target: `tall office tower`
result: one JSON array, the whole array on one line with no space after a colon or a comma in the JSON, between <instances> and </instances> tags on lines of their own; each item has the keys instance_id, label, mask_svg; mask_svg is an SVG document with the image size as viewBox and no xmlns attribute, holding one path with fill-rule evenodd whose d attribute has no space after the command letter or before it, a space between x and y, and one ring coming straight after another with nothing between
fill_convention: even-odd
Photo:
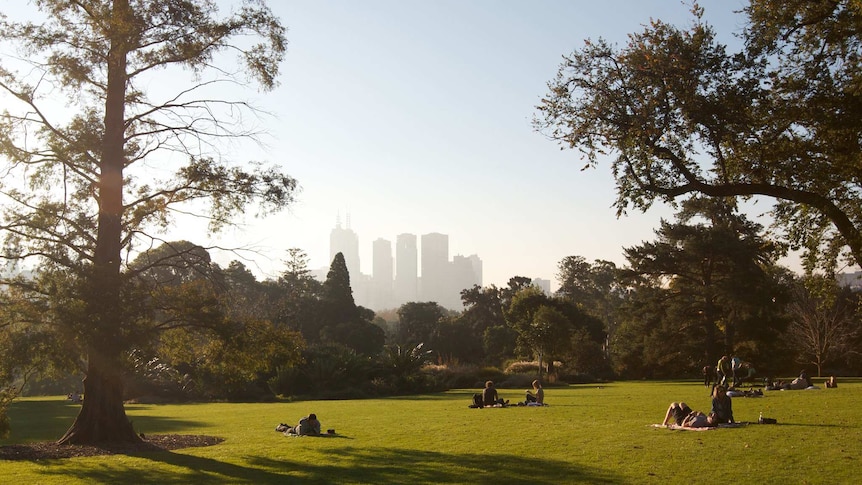
<instances>
[{"instance_id":1,"label":"tall office tower","mask_svg":"<svg viewBox=\"0 0 862 485\"><path fill-rule=\"evenodd\" d=\"M371 304L370 308L378 310L383 309L394 307L393 294L393 260L391 243L389 240L378 238L373 243L373 269L371 281Z\"/></svg>"},{"instance_id":2,"label":"tall office tower","mask_svg":"<svg viewBox=\"0 0 862 485\"><path fill-rule=\"evenodd\" d=\"M358 236L350 227L350 218L348 214L346 223L346 227L342 228L340 216L336 219L336 227L331 231L330 238L330 264L337 253L341 252L344 256L346 265L352 282L360 280L360 271L359 248Z\"/></svg>"},{"instance_id":3,"label":"tall office tower","mask_svg":"<svg viewBox=\"0 0 862 485\"><path fill-rule=\"evenodd\" d=\"M551 296L551 288L550 290L551 281L547 279L537 278L533 278L532 285L537 287L541 289L546 295Z\"/></svg>"},{"instance_id":4,"label":"tall office tower","mask_svg":"<svg viewBox=\"0 0 862 485\"><path fill-rule=\"evenodd\" d=\"M482 262L477 255L472 255L468 257L458 255L454 255L452 262L452 283L449 296L450 300L442 306L452 309L460 309L464 306L460 298L460 292L465 289L470 289L475 285L482 286Z\"/></svg>"},{"instance_id":5,"label":"tall office tower","mask_svg":"<svg viewBox=\"0 0 862 485\"><path fill-rule=\"evenodd\" d=\"M417 263L418 257L416 235L404 233L397 236L396 241L396 253L395 264L396 268L395 277L395 306L399 306L405 303L418 301L418 272Z\"/></svg>"},{"instance_id":6,"label":"tall office tower","mask_svg":"<svg viewBox=\"0 0 862 485\"><path fill-rule=\"evenodd\" d=\"M451 288L451 273L448 252L448 235L437 233L430 233L421 236L421 265L420 296L423 301L435 301L442 305L451 301Z\"/></svg>"}]
</instances>

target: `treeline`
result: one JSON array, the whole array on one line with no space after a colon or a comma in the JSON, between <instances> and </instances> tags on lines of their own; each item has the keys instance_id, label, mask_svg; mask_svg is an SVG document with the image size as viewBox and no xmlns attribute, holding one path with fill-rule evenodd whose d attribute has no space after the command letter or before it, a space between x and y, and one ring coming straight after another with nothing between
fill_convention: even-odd
<instances>
[{"instance_id":1,"label":"treeline","mask_svg":"<svg viewBox=\"0 0 862 485\"><path fill-rule=\"evenodd\" d=\"M686 202L674 222L662 222L654 240L625 250L626 266L571 255L559 262L559 291L548 296L524 277L512 277L504 288L475 286L462 292L464 311L452 312L433 302L410 302L391 312L376 313L355 304L343 255L335 256L324 283L310 277L304 252L291 248L280 277L259 282L240 261L219 268L205 249L187 241L168 243L143 254L131 263L122 307L137 317L115 337L130 345L125 397L143 399L263 399L282 397L349 398L421 392L471 386L488 377L501 377L507 368L526 368L568 382L587 380L694 377L725 354L737 355L757 369L759 375L791 375L806 367L811 374L857 374L860 369L859 295L837 284L834 276L798 276L775 264L783 249L764 237L761 228L714 199ZM2 330L6 363L19 362L17 378L29 379L29 392L68 392L75 382L59 377L85 369L83 342L63 338L69 322L87 322L80 312L78 286L62 273L39 273L34 280L8 287L3 293L6 321ZM27 284L33 289L51 287L54 298L40 302L14 290Z\"/></svg>"}]
</instances>

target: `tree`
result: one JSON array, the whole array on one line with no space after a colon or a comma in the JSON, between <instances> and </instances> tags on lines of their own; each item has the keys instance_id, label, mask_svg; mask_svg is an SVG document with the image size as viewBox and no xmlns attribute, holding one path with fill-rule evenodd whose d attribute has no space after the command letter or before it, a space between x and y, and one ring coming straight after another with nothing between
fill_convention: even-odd
<instances>
[{"instance_id":1,"label":"tree","mask_svg":"<svg viewBox=\"0 0 862 485\"><path fill-rule=\"evenodd\" d=\"M778 278L772 268L776 257L775 248L760 237L760 226L737 214L720 199L695 199L686 200L678 214L676 223L663 222L656 232L658 240L623 250L630 266L624 272L635 292L650 287L655 288L638 297L639 304L626 309L644 324L661 315L649 331L644 333L663 337L653 341L658 347L647 347L643 351L672 358L676 370L693 370L717 360L719 355L743 351L751 355L764 353L764 344L774 341L782 328L779 309L783 299ZM645 296L660 300L652 303L644 301ZM653 361L660 366L668 364L659 358ZM673 342L672 348L666 347L665 337Z\"/></svg>"},{"instance_id":2,"label":"tree","mask_svg":"<svg viewBox=\"0 0 862 485\"><path fill-rule=\"evenodd\" d=\"M571 329L569 323L564 315L551 304L549 297L536 287L527 287L517 292L514 296L506 314L507 322L518 334L519 347L537 358L541 371L543 358L552 363L555 357L560 357L561 353L567 350L570 343Z\"/></svg>"},{"instance_id":3,"label":"tree","mask_svg":"<svg viewBox=\"0 0 862 485\"><path fill-rule=\"evenodd\" d=\"M398 322L396 334L396 343L403 347L414 347L419 344L425 344L426 350L431 349L439 333L440 326L446 315L446 309L434 302L410 302L402 305L398 311Z\"/></svg>"},{"instance_id":4,"label":"tree","mask_svg":"<svg viewBox=\"0 0 862 485\"><path fill-rule=\"evenodd\" d=\"M585 168L597 166L604 154L616 154L612 167L618 195L615 205L619 216L630 207L645 210L658 199L669 203L697 194L713 197L768 197L777 201L772 212L776 225L793 248L804 248L808 270L820 266L832 272L842 248L848 248L850 261L862 264L862 201L859 166L862 125L862 79L859 55L862 13L856 0L806 1L752 0L746 10L750 23L742 35L746 47L735 53L716 41L713 29L702 20L703 10L695 4L693 25L686 31L657 20L640 32L630 35L627 45L620 50L603 40L591 41L565 58L539 107L534 126L562 145L582 151L588 159Z\"/></svg>"},{"instance_id":5,"label":"tree","mask_svg":"<svg viewBox=\"0 0 862 485\"><path fill-rule=\"evenodd\" d=\"M438 328L437 336L434 342L434 352L438 359L438 363L445 363L450 365L459 364L480 364L484 358L483 333L476 333L470 322L460 317L445 318L441 321Z\"/></svg>"},{"instance_id":6,"label":"tree","mask_svg":"<svg viewBox=\"0 0 862 485\"><path fill-rule=\"evenodd\" d=\"M383 329L371 322L374 318L374 312L361 306L357 306L353 298L349 274L343 254L339 252L334 257L325 281L322 286L322 294L320 311L324 315L320 335L321 341L338 343L364 355L373 355L382 350L385 340L385 333Z\"/></svg>"},{"instance_id":7,"label":"tree","mask_svg":"<svg viewBox=\"0 0 862 485\"><path fill-rule=\"evenodd\" d=\"M350 283L350 277L343 254L339 252L334 256L322 288L322 297L327 315L326 326L331 326L356 319L359 314L354 300Z\"/></svg>"},{"instance_id":8,"label":"tree","mask_svg":"<svg viewBox=\"0 0 862 485\"><path fill-rule=\"evenodd\" d=\"M497 326L505 325L505 320L501 298L501 292L494 284L487 287L481 287L475 284L472 288L461 290L461 298L464 308L462 313L460 319L470 325L474 332L481 335L487 328Z\"/></svg>"},{"instance_id":9,"label":"tree","mask_svg":"<svg viewBox=\"0 0 862 485\"><path fill-rule=\"evenodd\" d=\"M833 364L840 358L859 353L855 344L860 334L858 323L858 297L850 294L848 289L841 290L834 279L811 275L794 285L793 297L788 307L791 319L786 333L793 348L799 352L801 363L815 364L819 377L827 364Z\"/></svg>"},{"instance_id":10,"label":"tree","mask_svg":"<svg viewBox=\"0 0 862 485\"><path fill-rule=\"evenodd\" d=\"M66 275L81 309L62 322L82 342L87 358L84 406L60 443L95 443L109 441L140 441L123 409L123 381L120 371L124 352L133 346L138 309L124 304L130 280L124 266L138 243L146 246L157 238L158 231L169 227L175 214L191 211L208 218L210 231L218 231L253 203L260 202L261 216L291 204L297 182L276 169L254 164L251 171L225 161L218 149L221 140L232 137L254 138L258 131L243 125L243 114L256 111L247 101L227 99L215 89L220 85L257 81L264 90L273 89L285 48L284 28L262 1L250 1L222 19L212 1L126 0L76 2L37 0L35 4L47 19L42 23L0 21L0 41L14 44L25 56L0 66L0 87L8 96L7 109L0 118L0 154L6 162L0 192L8 209L2 216L6 256L15 259L37 259L42 272ZM170 67L177 76L184 69L191 79L159 83L159 89L142 90ZM39 287L32 292L47 299L55 298L56 287ZM241 68L234 70L226 52L239 53ZM67 103L65 111L51 108L60 98ZM161 169L176 167L170 174Z\"/></svg>"},{"instance_id":11,"label":"tree","mask_svg":"<svg viewBox=\"0 0 862 485\"><path fill-rule=\"evenodd\" d=\"M307 341L315 342L319 340L319 332L321 325L320 299L322 294L322 283L310 275L307 265L307 255L298 248L290 248L288 252L289 258L285 263L287 268L276 281L267 281L263 283L273 310L272 318L274 323L300 331Z\"/></svg>"},{"instance_id":12,"label":"tree","mask_svg":"<svg viewBox=\"0 0 862 485\"><path fill-rule=\"evenodd\" d=\"M557 275L560 285L557 295L574 303L582 310L590 315L603 321L608 338L612 338L617 324L616 315L624 297L625 291L621 286L616 265L609 261L597 260L592 264L588 263L582 256L569 256L560 261Z\"/></svg>"},{"instance_id":13,"label":"tree","mask_svg":"<svg viewBox=\"0 0 862 485\"><path fill-rule=\"evenodd\" d=\"M44 372L53 366L68 370L75 368L76 361L68 357L74 354L63 339L58 339L44 328L33 328L28 324L48 310L38 301L31 301L15 287L0 288L0 357L0 423L0 438L5 438L12 426L7 415L7 410L12 401L19 396L31 377Z\"/></svg>"}]
</instances>

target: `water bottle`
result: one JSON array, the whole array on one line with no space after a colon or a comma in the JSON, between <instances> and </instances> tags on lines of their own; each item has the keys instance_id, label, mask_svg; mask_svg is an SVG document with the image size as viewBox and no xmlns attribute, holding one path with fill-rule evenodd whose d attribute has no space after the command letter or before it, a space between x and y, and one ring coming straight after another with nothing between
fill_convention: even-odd
<instances>
[{"instance_id":1,"label":"water bottle","mask_svg":"<svg viewBox=\"0 0 862 485\"><path fill-rule=\"evenodd\" d=\"M763 417L762 412L760 412L759 419L758 423L762 424L763 422Z\"/></svg>"}]
</instances>

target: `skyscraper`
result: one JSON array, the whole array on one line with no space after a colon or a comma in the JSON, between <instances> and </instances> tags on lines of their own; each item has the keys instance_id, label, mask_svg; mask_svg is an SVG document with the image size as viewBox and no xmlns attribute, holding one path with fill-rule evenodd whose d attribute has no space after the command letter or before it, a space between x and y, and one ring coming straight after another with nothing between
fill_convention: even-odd
<instances>
[{"instance_id":1,"label":"skyscraper","mask_svg":"<svg viewBox=\"0 0 862 485\"><path fill-rule=\"evenodd\" d=\"M420 294L422 301L435 301L445 306L448 299L447 291L450 287L451 274L448 251L448 235L437 233L430 233L421 236L421 265Z\"/></svg>"},{"instance_id":2,"label":"skyscraper","mask_svg":"<svg viewBox=\"0 0 862 485\"><path fill-rule=\"evenodd\" d=\"M413 302L418 301L418 275L417 260L418 256L417 247L417 240L415 235L405 233L397 236L396 241L396 257L395 264L396 268L395 281L395 291L396 306L409 302Z\"/></svg>"},{"instance_id":3,"label":"skyscraper","mask_svg":"<svg viewBox=\"0 0 862 485\"><path fill-rule=\"evenodd\" d=\"M331 262L337 253L342 252L352 282L353 281L358 281L360 277L359 243L357 234L350 228L350 217L348 214L346 223L346 227L342 228L340 216L337 217L336 226L331 232L330 237L330 257L329 261Z\"/></svg>"},{"instance_id":4,"label":"skyscraper","mask_svg":"<svg viewBox=\"0 0 862 485\"><path fill-rule=\"evenodd\" d=\"M393 260L391 243L389 240L378 238L373 243L373 269L371 282L372 286L371 293L371 302L372 308L389 308L393 306Z\"/></svg>"},{"instance_id":5,"label":"skyscraper","mask_svg":"<svg viewBox=\"0 0 862 485\"><path fill-rule=\"evenodd\" d=\"M456 292L452 297L452 301L448 302L447 308L457 309L462 307L463 303L461 302L460 295L461 290L472 288L475 285L482 286L482 260L475 254L467 257L459 255L453 256L452 265L452 282L451 289Z\"/></svg>"}]
</instances>

